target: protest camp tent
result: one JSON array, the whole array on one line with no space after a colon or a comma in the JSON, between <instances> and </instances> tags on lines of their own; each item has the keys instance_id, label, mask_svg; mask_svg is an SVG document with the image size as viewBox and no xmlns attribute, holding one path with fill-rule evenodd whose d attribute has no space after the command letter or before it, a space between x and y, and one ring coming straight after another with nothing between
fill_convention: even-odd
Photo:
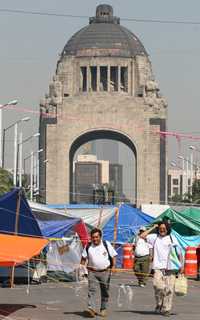
<instances>
[{"instance_id":1,"label":"protest camp tent","mask_svg":"<svg viewBox=\"0 0 200 320\"><path fill-rule=\"evenodd\" d=\"M116 243L126 243L132 241L133 237L138 233L139 227L144 226L154 221L154 218L147 215L138 209L126 204L122 204L119 208L118 220L117 227L117 234ZM104 239L112 242L115 241L114 236L115 216L113 213L113 215L103 228L103 235Z\"/></svg>"},{"instance_id":2,"label":"protest camp tent","mask_svg":"<svg viewBox=\"0 0 200 320\"><path fill-rule=\"evenodd\" d=\"M200 209L195 208L193 207L189 207L191 208L187 208L180 212L189 218L196 219L194 220L200 221Z\"/></svg>"},{"instance_id":3,"label":"protest camp tent","mask_svg":"<svg viewBox=\"0 0 200 320\"><path fill-rule=\"evenodd\" d=\"M160 221L165 220L169 220L171 223L172 229L182 236L187 236L200 235L200 218L198 218L197 214L193 215L189 215L189 211L185 212L178 212L170 208L167 210L155 219L154 223L158 223Z\"/></svg>"},{"instance_id":4,"label":"protest camp tent","mask_svg":"<svg viewBox=\"0 0 200 320\"><path fill-rule=\"evenodd\" d=\"M64 237L68 237L74 235L77 233L81 241L83 246L84 246L88 243L89 237L86 226L85 226L84 222L80 219L69 217L65 217L65 219L59 220L37 220L40 228L43 235L44 236L51 239L51 238L56 239L61 239Z\"/></svg>"},{"instance_id":5,"label":"protest camp tent","mask_svg":"<svg viewBox=\"0 0 200 320\"><path fill-rule=\"evenodd\" d=\"M13 190L3 195L0 199L0 267L0 278L9 277L9 271L7 267L20 265L29 260L34 256L40 253L43 248L48 244L48 240L44 239L41 232L38 224L29 206L24 193L21 188L14 188ZM21 275L20 267L15 269L15 277L16 273ZM12 272L12 281L13 283L14 277L14 272ZM24 277L24 271L23 274Z\"/></svg>"},{"instance_id":6,"label":"protest camp tent","mask_svg":"<svg viewBox=\"0 0 200 320\"><path fill-rule=\"evenodd\" d=\"M63 211L64 210L68 217L69 216L83 219L84 223L86 224L92 228L97 227L97 226L101 228L106 224L109 219L113 216L115 207L112 205L107 205L101 206L103 205L83 204L58 204L54 205L48 205L49 208L58 209Z\"/></svg>"},{"instance_id":7,"label":"protest camp tent","mask_svg":"<svg viewBox=\"0 0 200 320\"><path fill-rule=\"evenodd\" d=\"M177 231L172 230L172 234L175 236L179 243L183 251L183 255L185 253L185 249L188 247L198 247L200 244L200 235L190 236L183 236L176 232Z\"/></svg>"},{"instance_id":8,"label":"protest camp tent","mask_svg":"<svg viewBox=\"0 0 200 320\"><path fill-rule=\"evenodd\" d=\"M36 236L43 237L41 232L38 224L31 210L27 201L24 193L22 189L18 188L14 188L13 190L7 193L0 198L0 233L17 234L24 236L26 235L31 236Z\"/></svg>"}]
</instances>

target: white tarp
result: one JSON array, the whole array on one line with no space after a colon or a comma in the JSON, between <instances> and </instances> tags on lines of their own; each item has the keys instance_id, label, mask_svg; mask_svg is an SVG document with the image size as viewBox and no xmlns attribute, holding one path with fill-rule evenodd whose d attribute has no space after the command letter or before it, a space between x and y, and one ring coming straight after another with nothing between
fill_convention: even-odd
<instances>
[{"instance_id":1,"label":"white tarp","mask_svg":"<svg viewBox=\"0 0 200 320\"><path fill-rule=\"evenodd\" d=\"M155 218L156 218L165 211L171 207L168 205L151 204L142 204L141 208L142 212L143 212Z\"/></svg>"},{"instance_id":2,"label":"white tarp","mask_svg":"<svg viewBox=\"0 0 200 320\"><path fill-rule=\"evenodd\" d=\"M65 240L53 241L49 244L49 246L47 254L47 267L48 271L63 271L67 273L73 272L79 266L81 258L82 246L80 241L79 238L74 238L70 244L69 243L69 242Z\"/></svg>"},{"instance_id":3,"label":"white tarp","mask_svg":"<svg viewBox=\"0 0 200 320\"><path fill-rule=\"evenodd\" d=\"M98 226L102 228L113 215L115 210L115 208L111 207L113 208L101 208L95 209L97 208L87 209L67 209L69 208L66 209L67 215L68 216L79 218L81 218L85 223L90 225L96 228L100 219L100 225Z\"/></svg>"}]
</instances>

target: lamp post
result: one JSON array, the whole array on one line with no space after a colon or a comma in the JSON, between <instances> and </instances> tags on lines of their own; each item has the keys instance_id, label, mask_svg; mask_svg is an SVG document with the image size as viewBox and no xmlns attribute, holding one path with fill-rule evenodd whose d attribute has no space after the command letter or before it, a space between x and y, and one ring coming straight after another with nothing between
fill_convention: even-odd
<instances>
[{"instance_id":1,"label":"lamp post","mask_svg":"<svg viewBox=\"0 0 200 320\"><path fill-rule=\"evenodd\" d=\"M2 167L2 117L3 109L7 107L8 106L16 105L19 102L16 100L11 100L13 101L9 101L8 103L1 105L0 106L0 167Z\"/></svg>"},{"instance_id":2,"label":"lamp post","mask_svg":"<svg viewBox=\"0 0 200 320\"><path fill-rule=\"evenodd\" d=\"M4 128L3 133L3 143L2 160L2 166L4 169L5 161L5 143L6 131L7 131L13 127L14 127L14 153L13 157L14 161L13 166L13 185L16 186L17 167L17 147L18 129L18 124L24 122L26 122L30 120L30 117L25 117L21 119L8 126L7 128Z\"/></svg>"},{"instance_id":3,"label":"lamp post","mask_svg":"<svg viewBox=\"0 0 200 320\"><path fill-rule=\"evenodd\" d=\"M22 132L20 132L18 147L17 149L18 149L19 159L19 185L21 188L22 184L22 148L23 144L27 142L35 137L37 137L41 134L40 133L36 133L30 136L24 140L23 140L22 136Z\"/></svg>"}]
</instances>

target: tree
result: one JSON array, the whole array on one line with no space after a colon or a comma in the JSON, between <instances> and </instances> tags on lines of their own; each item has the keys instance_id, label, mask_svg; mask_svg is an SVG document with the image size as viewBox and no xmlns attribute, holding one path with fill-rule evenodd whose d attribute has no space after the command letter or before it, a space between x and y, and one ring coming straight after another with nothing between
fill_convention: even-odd
<instances>
[{"instance_id":1,"label":"tree","mask_svg":"<svg viewBox=\"0 0 200 320\"><path fill-rule=\"evenodd\" d=\"M200 201L200 180L196 179L195 180L193 183L192 188L192 201L196 203Z\"/></svg>"},{"instance_id":2,"label":"tree","mask_svg":"<svg viewBox=\"0 0 200 320\"><path fill-rule=\"evenodd\" d=\"M0 168L0 196L1 196L5 193L10 191L12 189L13 185L13 181L12 174L8 171L4 169Z\"/></svg>"}]
</instances>

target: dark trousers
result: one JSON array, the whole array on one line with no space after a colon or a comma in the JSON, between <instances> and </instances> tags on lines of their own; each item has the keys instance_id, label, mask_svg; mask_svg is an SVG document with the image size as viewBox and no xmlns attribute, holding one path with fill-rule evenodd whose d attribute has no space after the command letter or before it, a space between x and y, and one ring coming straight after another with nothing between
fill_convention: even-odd
<instances>
[{"instance_id":1,"label":"dark trousers","mask_svg":"<svg viewBox=\"0 0 200 320\"><path fill-rule=\"evenodd\" d=\"M140 284L146 284L147 279L148 277L149 271L150 259L149 255L141 257L136 257L135 260L135 265L134 269L136 277L137 277L139 285Z\"/></svg>"}]
</instances>

